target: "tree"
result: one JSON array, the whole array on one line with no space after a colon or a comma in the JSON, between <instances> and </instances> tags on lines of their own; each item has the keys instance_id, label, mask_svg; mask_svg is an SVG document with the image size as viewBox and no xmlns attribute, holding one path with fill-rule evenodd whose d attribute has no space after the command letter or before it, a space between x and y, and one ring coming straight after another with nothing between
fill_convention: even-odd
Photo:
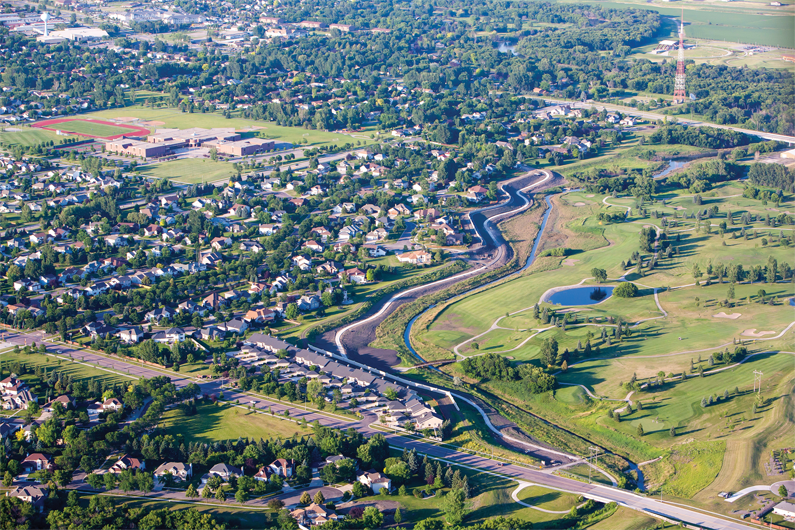
<instances>
[{"instance_id":1,"label":"tree","mask_svg":"<svg viewBox=\"0 0 795 530\"><path fill-rule=\"evenodd\" d=\"M597 282L598 283L602 283L607 280L607 274L606 270L598 268L592 268L591 273L594 278Z\"/></svg>"},{"instance_id":2,"label":"tree","mask_svg":"<svg viewBox=\"0 0 795 530\"><path fill-rule=\"evenodd\" d=\"M676 427L674 427L672 426L669 431L669 435L672 437L675 437L676 435Z\"/></svg>"},{"instance_id":3,"label":"tree","mask_svg":"<svg viewBox=\"0 0 795 530\"><path fill-rule=\"evenodd\" d=\"M215 494L216 501L217 500L221 502L225 502L226 498L223 488L218 488L218 489Z\"/></svg>"},{"instance_id":4,"label":"tree","mask_svg":"<svg viewBox=\"0 0 795 530\"><path fill-rule=\"evenodd\" d=\"M102 488L103 484L102 476L94 473L90 473L92 474L87 475L85 481L94 489L98 489Z\"/></svg>"},{"instance_id":5,"label":"tree","mask_svg":"<svg viewBox=\"0 0 795 530\"><path fill-rule=\"evenodd\" d=\"M308 492L304 491L300 497L299 502L304 505L309 505L311 502L311 498Z\"/></svg>"},{"instance_id":6,"label":"tree","mask_svg":"<svg viewBox=\"0 0 795 530\"><path fill-rule=\"evenodd\" d=\"M395 523L400 524L402 521L402 516L400 508L401 507L397 507L393 518Z\"/></svg>"},{"instance_id":7,"label":"tree","mask_svg":"<svg viewBox=\"0 0 795 530\"><path fill-rule=\"evenodd\" d=\"M202 498L205 499L211 499L212 497L212 490L208 483L202 490Z\"/></svg>"},{"instance_id":8,"label":"tree","mask_svg":"<svg viewBox=\"0 0 795 530\"><path fill-rule=\"evenodd\" d=\"M653 248L654 241L656 236L656 232L654 228L650 227L645 227L640 231L639 238L639 242L640 250L644 252L652 252Z\"/></svg>"},{"instance_id":9,"label":"tree","mask_svg":"<svg viewBox=\"0 0 795 530\"><path fill-rule=\"evenodd\" d=\"M614 289L613 294L620 298L629 298L637 296L638 292L638 289L636 285L630 282L622 282Z\"/></svg>"},{"instance_id":10,"label":"tree","mask_svg":"<svg viewBox=\"0 0 795 530\"><path fill-rule=\"evenodd\" d=\"M779 496L786 498L789 496L788 490L787 490L786 486L782 485L779 488L778 492Z\"/></svg>"},{"instance_id":11,"label":"tree","mask_svg":"<svg viewBox=\"0 0 795 530\"><path fill-rule=\"evenodd\" d=\"M466 505L466 498L462 489L452 489L442 498L441 509L445 515L447 523L454 526L462 523L468 512Z\"/></svg>"},{"instance_id":12,"label":"tree","mask_svg":"<svg viewBox=\"0 0 795 530\"><path fill-rule=\"evenodd\" d=\"M271 499L268 503L267 505L269 509L276 511L278 511L284 508L284 503L282 500L278 499Z\"/></svg>"},{"instance_id":13,"label":"tree","mask_svg":"<svg viewBox=\"0 0 795 530\"><path fill-rule=\"evenodd\" d=\"M193 484L190 484L187 489L185 495L189 498L196 498L200 495L196 489Z\"/></svg>"},{"instance_id":14,"label":"tree","mask_svg":"<svg viewBox=\"0 0 795 530\"><path fill-rule=\"evenodd\" d=\"M640 437L644 436L644 431L641 423L639 423L637 429L637 433Z\"/></svg>"},{"instance_id":15,"label":"tree","mask_svg":"<svg viewBox=\"0 0 795 530\"><path fill-rule=\"evenodd\" d=\"M316 494L314 496L313 501L315 504L322 505L325 501L325 499L323 495L321 490L318 490Z\"/></svg>"},{"instance_id":16,"label":"tree","mask_svg":"<svg viewBox=\"0 0 795 530\"><path fill-rule=\"evenodd\" d=\"M541 346L541 357L544 363L548 366L553 366L557 360L558 348L558 344L556 338L549 338L545 339Z\"/></svg>"},{"instance_id":17,"label":"tree","mask_svg":"<svg viewBox=\"0 0 795 530\"><path fill-rule=\"evenodd\" d=\"M380 528L383 523L383 514L374 506L368 506L363 513L362 520L366 528Z\"/></svg>"},{"instance_id":18,"label":"tree","mask_svg":"<svg viewBox=\"0 0 795 530\"><path fill-rule=\"evenodd\" d=\"M287 307L285 313L285 317L290 320L296 320L299 316L299 312L297 304L291 302Z\"/></svg>"},{"instance_id":19,"label":"tree","mask_svg":"<svg viewBox=\"0 0 795 530\"><path fill-rule=\"evenodd\" d=\"M242 504L248 501L249 497L248 491L241 487L236 491L235 498L235 499L238 503Z\"/></svg>"}]
</instances>

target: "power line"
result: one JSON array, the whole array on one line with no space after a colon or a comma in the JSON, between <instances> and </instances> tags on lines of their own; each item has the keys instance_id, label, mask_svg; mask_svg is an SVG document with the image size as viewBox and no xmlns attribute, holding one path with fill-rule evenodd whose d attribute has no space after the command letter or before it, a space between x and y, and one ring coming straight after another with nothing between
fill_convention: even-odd
<instances>
[{"instance_id":1,"label":"power line","mask_svg":"<svg viewBox=\"0 0 795 530\"><path fill-rule=\"evenodd\" d=\"M763 372L756 370L753 372L754 376L754 392L756 392L761 393L762 385L762 380ZM758 382L758 387L757 385Z\"/></svg>"}]
</instances>

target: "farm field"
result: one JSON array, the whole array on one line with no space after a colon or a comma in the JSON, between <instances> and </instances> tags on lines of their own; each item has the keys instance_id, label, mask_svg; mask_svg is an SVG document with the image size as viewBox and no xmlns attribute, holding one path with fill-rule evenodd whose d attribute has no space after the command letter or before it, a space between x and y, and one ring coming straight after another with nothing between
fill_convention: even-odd
<instances>
[{"instance_id":1,"label":"farm field","mask_svg":"<svg viewBox=\"0 0 795 530\"><path fill-rule=\"evenodd\" d=\"M792 31L792 11L779 8L745 2L718 5L705 3L692 3L688 2L683 4L686 24L685 33L689 37L793 48L795 44ZM643 9L654 10L667 17L674 17L678 20L681 16L681 7L673 8L661 4L636 1L611 1L587 0L579 3L596 4L606 8L621 9ZM571 0L559 0L565 2Z\"/></svg>"},{"instance_id":2,"label":"farm field","mask_svg":"<svg viewBox=\"0 0 795 530\"><path fill-rule=\"evenodd\" d=\"M311 429L301 427L292 421L272 416L268 414L261 414L227 404L220 405L204 403L197 405L197 414L187 417L178 409L173 409L164 414L163 419L164 434L182 435L186 442L210 443L230 439L234 440L243 435L253 439L290 438L296 434L300 436L311 434Z\"/></svg>"}]
</instances>

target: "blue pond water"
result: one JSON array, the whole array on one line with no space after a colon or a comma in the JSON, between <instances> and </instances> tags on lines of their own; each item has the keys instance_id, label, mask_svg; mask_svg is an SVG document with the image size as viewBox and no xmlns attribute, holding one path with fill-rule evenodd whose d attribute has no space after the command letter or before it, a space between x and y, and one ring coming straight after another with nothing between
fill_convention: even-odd
<instances>
[{"instance_id":1,"label":"blue pond water","mask_svg":"<svg viewBox=\"0 0 795 530\"><path fill-rule=\"evenodd\" d=\"M586 287L576 287L556 292L549 297L548 303L566 306L571 306L592 305L603 301L612 296L614 287L608 286L601 286L597 287L590 286Z\"/></svg>"}]
</instances>

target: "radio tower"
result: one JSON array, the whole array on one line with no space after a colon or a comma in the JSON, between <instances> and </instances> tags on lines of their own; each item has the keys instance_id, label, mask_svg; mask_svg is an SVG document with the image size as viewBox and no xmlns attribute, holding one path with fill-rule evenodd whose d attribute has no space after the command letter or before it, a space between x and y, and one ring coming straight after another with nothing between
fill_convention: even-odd
<instances>
[{"instance_id":1,"label":"radio tower","mask_svg":"<svg viewBox=\"0 0 795 530\"><path fill-rule=\"evenodd\" d=\"M684 36L684 23L683 8L682 11L682 20L680 24L679 35L679 46L677 66L675 80L674 99L674 103L684 103L686 98L685 85L685 80L686 76L685 72L684 55L684 48L683 44Z\"/></svg>"}]
</instances>

